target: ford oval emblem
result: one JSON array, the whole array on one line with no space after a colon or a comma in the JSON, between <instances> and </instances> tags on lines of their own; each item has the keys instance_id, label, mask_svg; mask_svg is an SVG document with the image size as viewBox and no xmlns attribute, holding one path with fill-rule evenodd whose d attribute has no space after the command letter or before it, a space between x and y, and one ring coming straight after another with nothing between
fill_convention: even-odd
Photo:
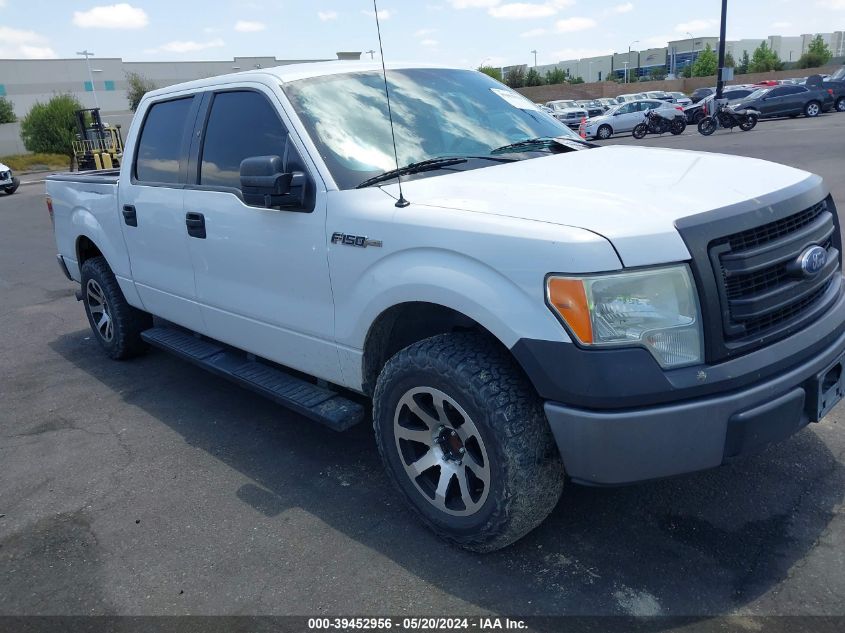
<instances>
[{"instance_id":1,"label":"ford oval emblem","mask_svg":"<svg viewBox=\"0 0 845 633\"><path fill-rule=\"evenodd\" d=\"M802 273L808 277L818 274L823 268L827 261L827 250L820 246L812 246L804 251L800 256L799 260Z\"/></svg>"}]
</instances>

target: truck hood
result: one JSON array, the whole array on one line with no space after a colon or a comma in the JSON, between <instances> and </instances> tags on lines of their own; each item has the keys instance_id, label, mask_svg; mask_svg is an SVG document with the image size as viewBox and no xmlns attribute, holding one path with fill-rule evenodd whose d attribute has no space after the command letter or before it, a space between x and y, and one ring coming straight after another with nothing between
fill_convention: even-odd
<instances>
[{"instance_id":1,"label":"truck hood","mask_svg":"<svg viewBox=\"0 0 845 633\"><path fill-rule=\"evenodd\" d=\"M606 146L403 182L405 196L412 204L492 214L581 228L601 235L612 243L626 267L687 260L691 256L673 224L680 218L752 200L816 177L807 172L762 160L718 154L668 149L627 146ZM393 183L383 189L394 197L398 197L398 187Z\"/></svg>"}]
</instances>

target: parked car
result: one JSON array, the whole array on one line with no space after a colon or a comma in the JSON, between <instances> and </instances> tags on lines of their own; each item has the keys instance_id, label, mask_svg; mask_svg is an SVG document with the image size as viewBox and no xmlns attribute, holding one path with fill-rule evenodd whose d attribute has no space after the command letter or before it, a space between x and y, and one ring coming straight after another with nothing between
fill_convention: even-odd
<instances>
[{"instance_id":1,"label":"parked car","mask_svg":"<svg viewBox=\"0 0 845 633\"><path fill-rule=\"evenodd\" d=\"M587 137L604 140L609 138L614 134L631 132L635 126L643 121L647 112L653 109L672 110L676 112L676 116L683 116L683 110L674 104L659 100L637 100L620 104L602 115L588 119L585 124L584 130Z\"/></svg>"},{"instance_id":2,"label":"parked car","mask_svg":"<svg viewBox=\"0 0 845 633\"><path fill-rule=\"evenodd\" d=\"M755 86L764 87L771 87L779 85L779 84L778 80L777 80L771 79L773 80L762 80L754 84Z\"/></svg>"},{"instance_id":3,"label":"parked car","mask_svg":"<svg viewBox=\"0 0 845 633\"><path fill-rule=\"evenodd\" d=\"M14 176L13 171L6 165L0 162L0 188L8 195L15 193L19 186L20 182L18 178Z\"/></svg>"},{"instance_id":4,"label":"parked car","mask_svg":"<svg viewBox=\"0 0 845 633\"><path fill-rule=\"evenodd\" d=\"M708 114L712 114L712 103L715 98L715 93L706 97L697 103L684 107L685 116L688 123L697 125L699 121ZM733 104L749 96L754 90L753 88L737 87L726 87L723 93L723 97L727 99L729 103ZM706 107L709 112L704 112Z\"/></svg>"},{"instance_id":5,"label":"parked car","mask_svg":"<svg viewBox=\"0 0 845 633\"><path fill-rule=\"evenodd\" d=\"M821 177L786 166L742 157L659 148L592 146L550 117L537 117L534 104L481 72L394 64L389 71L397 144L393 146L381 65L368 62L323 62L254 70L175 85L145 93L131 122L123 165L117 170L47 176L46 201L54 227L59 267L76 286L96 344L111 359L128 359L153 345L291 408L304 417L291 423L283 448L293 451L307 418L340 432L360 422L371 426L389 480L422 522L451 543L479 552L502 548L537 527L555 507L565 484L620 485L712 468L787 437L826 415L842 395L845 315L836 206ZM141 363L131 370L135 386L159 363ZM357 433L348 448L370 450ZM814 455L791 451L790 460L811 460ZM91 354L89 345L72 345L73 354ZM671 484L695 488L701 479ZM192 395L204 389L192 379Z\"/></svg>"},{"instance_id":6,"label":"parked car","mask_svg":"<svg viewBox=\"0 0 845 633\"><path fill-rule=\"evenodd\" d=\"M834 106L833 90L823 88L809 88L805 86L776 86L772 87L762 87L735 103L736 108L752 108L759 111L761 118L780 116L790 116L795 117L802 114L808 117L815 117L821 113L830 111Z\"/></svg>"},{"instance_id":7,"label":"parked car","mask_svg":"<svg viewBox=\"0 0 845 633\"><path fill-rule=\"evenodd\" d=\"M643 98L639 93L633 93L629 94L618 95L616 98L618 103L625 103L633 101L640 100Z\"/></svg>"},{"instance_id":8,"label":"parked car","mask_svg":"<svg viewBox=\"0 0 845 633\"><path fill-rule=\"evenodd\" d=\"M692 103L697 103L706 97L715 94L715 88L701 87L694 90L690 97Z\"/></svg>"},{"instance_id":9,"label":"parked car","mask_svg":"<svg viewBox=\"0 0 845 633\"><path fill-rule=\"evenodd\" d=\"M646 98L653 99L661 100L674 103L675 99L672 94L664 91L648 91L645 93Z\"/></svg>"},{"instance_id":10,"label":"parked car","mask_svg":"<svg viewBox=\"0 0 845 633\"><path fill-rule=\"evenodd\" d=\"M578 100L576 103L577 105L587 111L587 117L597 116L604 113L605 109L603 105L600 101L596 100Z\"/></svg>"},{"instance_id":11,"label":"parked car","mask_svg":"<svg viewBox=\"0 0 845 633\"><path fill-rule=\"evenodd\" d=\"M599 98L598 100L603 106L605 112L612 107L613 107L621 103L614 98Z\"/></svg>"},{"instance_id":12,"label":"parked car","mask_svg":"<svg viewBox=\"0 0 845 633\"><path fill-rule=\"evenodd\" d=\"M830 91L834 100L834 108L840 112L845 112L845 69L841 70L831 76L820 81L817 81L813 78L808 78L807 87L819 87Z\"/></svg>"},{"instance_id":13,"label":"parked car","mask_svg":"<svg viewBox=\"0 0 845 633\"><path fill-rule=\"evenodd\" d=\"M674 102L679 105L683 106L687 106L693 103L690 97L689 97L682 92L670 92L669 94L674 98Z\"/></svg>"},{"instance_id":14,"label":"parked car","mask_svg":"<svg viewBox=\"0 0 845 633\"><path fill-rule=\"evenodd\" d=\"M556 100L545 103L545 106L551 109L554 117L572 129L580 126L582 120L587 117L587 110L579 105L573 100Z\"/></svg>"}]
</instances>

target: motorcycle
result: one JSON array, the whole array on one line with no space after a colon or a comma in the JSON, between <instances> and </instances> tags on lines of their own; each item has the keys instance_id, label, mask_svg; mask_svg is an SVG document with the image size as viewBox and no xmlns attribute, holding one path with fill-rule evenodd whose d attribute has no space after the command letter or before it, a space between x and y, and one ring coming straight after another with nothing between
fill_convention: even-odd
<instances>
[{"instance_id":1,"label":"motorcycle","mask_svg":"<svg viewBox=\"0 0 845 633\"><path fill-rule=\"evenodd\" d=\"M663 134L670 131L673 135L681 134L685 131L687 124L684 115L670 117L657 110L651 110L645 115L645 120L634 127L632 134L635 139L643 139L648 133L657 134Z\"/></svg>"},{"instance_id":2,"label":"motorcycle","mask_svg":"<svg viewBox=\"0 0 845 633\"><path fill-rule=\"evenodd\" d=\"M738 127L743 131L749 131L755 127L759 119L759 111L752 109L735 109L731 106L727 104L722 104L713 115L706 116L699 121L697 127L700 134L707 136L713 134L719 127L731 129Z\"/></svg>"}]
</instances>

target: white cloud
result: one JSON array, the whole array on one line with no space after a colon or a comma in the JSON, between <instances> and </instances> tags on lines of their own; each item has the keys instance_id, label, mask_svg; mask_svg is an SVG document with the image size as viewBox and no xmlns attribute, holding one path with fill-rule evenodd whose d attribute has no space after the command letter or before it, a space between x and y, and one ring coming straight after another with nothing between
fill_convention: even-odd
<instances>
[{"instance_id":1,"label":"white cloud","mask_svg":"<svg viewBox=\"0 0 845 633\"><path fill-rule=\"evenodd\" d=\"M432 48L437 47L439 43L438 40L432 39L427 38L420 41L421 45L428 48Z\"/></svg>"},{"instance_id":2,"label":"white cloud","mask_svg":"<svg viewBox=\"0 0 845 633\"><path fill-rule=\"evenodd\" d=\"M449 0L452 7L456 9L481 8L488 8L493 7L499 4L501 0Z\"/></svg>"},{"instance_id":3,"label":"white cloud","mask_svg":"<svg viewBox=\"0 0 845 633\"><path fill-rule=\"evenodd\" d=\"M338 12L331 10L329 11L318 11L317 15L321 21L325 21L334 20L338 18Z\"/></svg>"},{"instance_id":4,"label":"white cloud","mask_svg":"<svg viewBox=\"0 0 845 633\"><path fill-rule=\"evenodd\" d=\"M623 14L631 12L634 8L633 2L628 2L611 7L604 12L608 15L613 14Z\"/></svg>"},{"instance_id":5,"label":"white cloud","mask_svg":"<svg viewBox=\"0 0 845 633\"><path fill-rule=\"evenodd\" d=\"M0 58L17 58L40 59L57 57L55 51L47 45L50 41L44 36L32 31L16 29L0 25Z\"/></svg>"},{"instance_id":6,"label":"white cloud","mask_svg":"<svg viewBox=\"0 0 845 633\"><path fill-rule=\"evenodd\" d=\"M555 30L558 32L574 32L592 29L599 24L592 18L578 17L573 17L571 18L562 19L555 22Z\"/></svg>"},{"instance_id":7,"label":"white cloud","mask_svg":"<svg viewBox=\"0 0 845 633\"><path fill-rule=\"evenodd\" d=\"M115 5L96 6L87 11L75 11L72 20L73 24L82 28L128 29L138 29L147 26L149 20L147 14L143 9L132 6L126 3L113 4Z\"/></svg>"},{"instance_id":8,"label":"white cloud","mask_svg":"<svg viewBox=\"0 0 845 633\"><path fill-rule=\"evenodd\" d=\"M536 28L524 32L520 34L520 37L529 38L538 37L546 34L548 29L542 28Z\"/></svg>"},{"instance_id":9,"label":"white cloud","mask_svg":"<svg viewBox=\"0 0 845 633\"><path fill-rule=\"evenodd\" d=\"M390 19L394 12L390 10L386 9L380 9L378 12L378 20L386 20ZM375 17L375 12L370 10L360 12L363 14L371 17Z\"/></svg>"},{"instance_id":10,"label":"white cloud","mask_svg":"<svg viewBox=\"0 0 845 633\"><path fill-rule=\"evenodd\" d=\"M153 49L148 49L144 52L151 53L175 53L179 54L184 53L195 52L213 48L219 48L225 46L225 42L220 37L202 42L198 42L190 40L186 41L172 41Z\"/></svg>"},{"instance_id":11,"label":"white cloud","mask_svg":"<svg viewBox=\"0 0 845 633\"><path fill-rule=\"evenodd\" d=\"M239 20L235 23L234 30L240 32L257 32L262 31L266 29L266 25L264 23L257 21L251 21Z\"/></svg>"},{"instance_id":12,"label":"white cloud","mask_svg":"<svg viewBox=\"0 0 845 633\"><path fill-rule=\"evenodd\" d=\"M836 10L841 10L845 11L845 0L819 0L816 4L821 7Z\"/></svg>"},{"instance_id":13,"label":"white cloud","mask_svg":"<svg viewBox=\"0 0 845 633\"><path fill-rule=\"evenodd\" d=\"M533 19L552 16L558 13L560 9L567 7L574 3L574 0L548 0L542 3L517 2L502 4L497 4L488 8L488 13L495 18L512 19Z\"/></svg>"},{"instance_id":14,"label":"white cloud","mask_svg":"<svg viewBox=\"0 0 845 633\"><path fill-rule=\"evenodd\" d=\"M676 25L675 30L681 33L699 31L711 28L718 24L718 21L714 19L695 19L693 20Z\"/></svg>"},{"instance_id":15,"label":"white cloud","mask_svg":"<svg viewBox=\"0 0 845 633\"><path fill-rule=\"evenodd\" d=\"M614 51L612 49L590 48L569 48L551 52L549 57L562 61L575 60L596 57L610 54Z\"/></svg>"}]
</instances>

